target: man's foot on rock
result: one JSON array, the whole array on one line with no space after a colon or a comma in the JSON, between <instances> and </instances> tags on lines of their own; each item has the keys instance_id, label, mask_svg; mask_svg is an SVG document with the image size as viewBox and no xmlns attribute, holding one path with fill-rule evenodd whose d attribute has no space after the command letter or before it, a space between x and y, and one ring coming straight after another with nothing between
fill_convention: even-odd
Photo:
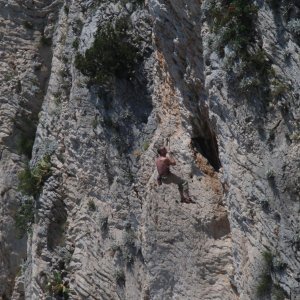
<instances>
[{"instance_id":1,"label":"man's foot on rock","mask_svg":"<svg viewBox=\"0 0 300 300\"><path fill-rule=\"evenodd\" d=\"M197 203L194 201L189 197L190 198L181 198L181 203Z\"/></svg>"}]
</instances>

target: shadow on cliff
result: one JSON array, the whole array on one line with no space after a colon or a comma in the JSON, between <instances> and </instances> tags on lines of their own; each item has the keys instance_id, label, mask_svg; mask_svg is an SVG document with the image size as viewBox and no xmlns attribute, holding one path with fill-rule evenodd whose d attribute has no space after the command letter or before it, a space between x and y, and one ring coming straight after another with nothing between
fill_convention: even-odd
<instances>
[{"instance_id":1,"label":"shadow on cliff","mask_svg":"<svg viewBox=\"0 0 300 300\"><path fill-rule=\"evenodd\" d=\"M182 48L176 47L176 53L168 53L160 52L163 54L167 67L172 79L174 87L179 90L183 100L183 104L190 113L188 124L192 126L191 139L191 144L195 151L200 153L206 158L217 172L221 166L215 130L209 117L209 111L206 103L207 95L205 89L203 88L204 78L204 63L202 49L202 42L200 38L195 44L195 40L189 44L190 48L188 52L183 44ZM175 47L172 39L164 37L165 28L165 24L161 23L156 23L156 30L160 36L158 46L159 50L166 49L172 49ZM190 26L184 27L184 23L178 27L185 33ZM191 68L194 68L194 75L188 74L189 73L183 74L182 70L191 70L188 72L192 73ZM197 56L192 54L197 52ZM192 31L189 35L193 36ZM183 40L188 39L186 36Z\"/></svg>"}]
</instances>

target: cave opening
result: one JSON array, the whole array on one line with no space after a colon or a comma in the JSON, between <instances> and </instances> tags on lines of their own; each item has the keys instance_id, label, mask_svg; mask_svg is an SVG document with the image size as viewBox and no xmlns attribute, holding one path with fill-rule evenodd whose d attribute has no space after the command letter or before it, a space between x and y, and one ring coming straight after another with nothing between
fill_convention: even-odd
<instances>
[{"instance_id":1,"label":"cave opening","mask_svg":"<svg viewBox=\"0 0 300 300\"><path fill-rule=\"evenodd\" d=\"M198 119L192 121L193 127L193 134L191 143L194 150L204 156L208 160L209 164L213 167L215 171L219 171L221 167L221 163L219 157L219 153L217 140L216 135L212 129L208 121L203 119L201 121Z\"/></svg>"}]
</instances>

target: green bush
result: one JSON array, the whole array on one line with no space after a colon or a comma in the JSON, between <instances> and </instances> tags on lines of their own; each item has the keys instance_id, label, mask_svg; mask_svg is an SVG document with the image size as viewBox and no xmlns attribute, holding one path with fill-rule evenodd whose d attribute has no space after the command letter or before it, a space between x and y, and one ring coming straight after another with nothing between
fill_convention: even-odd
<instances>
[{"instance_id":1,"label":"green bush","mask_svg":"<svg viewBox=\"0 0 300 300\"><path fill-rule=\"evenodd\" d=\"M224 47L228 44L232 45L239 49L246 49L248 45L254 41L255 27L255 22L257 15L257 7L253 4L246 0L221 0L221 5L212 5L209 13L213 19L213 24L212 28L213 32L218 33L222 27L224 29L221 37L222 43Z\"/></svg>"},{"instance_id":2,"label":"green bush","mask_svg":"<svg viewBox=\"0 0 300 300\"><path fill-rule=\"evenodd\" d=\"M266 273L265 273L260 276L259 281L257 288L257 295L258 297L262 297L267 295L270 294L272 286L272 279L270 274Z\"/></svg>"},{"instance_id":3,"label":"green bush","mask_svg":"<svg viewBox=\"0 0 300 300\"><path fill-rule=\"evenodd\" d=\"M216 40L215 44L220 55L224 55L224 49L228 44L233 49L231 56L224 61L224 66L230 75L228 78L233 82L237 82L237 91L245 95L250 99L254 95L253 91L263 99L263 105L266 105L271 99L271 95L270 82L275 76L271 67L271 63L267 57L266 53L260 45L255 41L258 37L256 26L258 6L246 0L216 0L206 8L212 32L216 34Z\"/></svg>"},{"instance_id":4,"label":"green bush","mask_svg":"<svg viewBox=\"0 0 300 300\"><path fill-rule=\"evenodd\" d=\"M88 209L91 211L96 211L96 206L93 200L91 198L88 202Z\"/></svg>"},{"instance_id":5,"label":"green bush","mask_svg":"<svg viewBox=\"0 0 300 300\"><path fill-rule=\"evenodd\" d=\"M264 251L262 254L266 267L270 269L272 265L273 257L272 253L269 251Z\"/></svg>"},{"instance_id":6,"label":"green bush","mask_svg":"<svg viewBox=\"0 0 300 300\"><path fill-rule=\"evenodd\" d=\"M31 231L31 227L34 222L34 203L32 199L28 199L21 204L16 213L14 217L15 221L15 226L17 230L17 238L21 238L27 233Z\"/></svg>"},{"instance_id":7,"label":"green bush","mask_svg":"<svg viewBox=\"0 0 300 300\"><path fill-rule=\"evenodd\" d=\"M271 252L269 251L265 251L262 253L263 263L263 270L260 276L259 277L259 281L257 286L256 293L258 297L262 297L270 294L271 292L272 286L272 282L271 271L273 263L273 256Z\"/></svg>"},{"instance_id":8,"label":"green bush","mask_svg":"<svg viewBox=\"0 0 300 300\"><path fill-rule=\"evenodd\" d=\"M121 18L116 21L115 26L109 23L102 27L97 33L92 47L86 51L84 55L78 53L75 58L75 65L84 75L89 76L92 82L100 84L106 84L111 82L114 77L121 78L128 78L132 73L138 57L138 48L131 43L130 39L129 30L131 25L128 18Z\"/></svg>"},{"instance_id":9,"label":"green bush","mask_svg":"<svg viewBox=\"0 0 300 300\"><path fill-rule=\"evenodd\" d=\"M145 151L149 148L150 144L148 141L145 141L142 146L143 150Z\"/></svg>"},{"instance_id":10,"label":"green bush","mask_svg":"<svg viewBox=\"0 0 300 300\"><path fill-rule=\"evenodd\" d=\"M49 155L45 155L37 164L32 170L31 170L29 166L27 165L24 170L20 172L18 176L19 180L18 190L22 192L23 194L35 197L39 194L43 184L46 179L50 176L51 172L51 166L50 157Z\"/></svg>"},{"instance_id":11,"label":"green bush","mask_svg":"<svg viewBox=\"0 0 300 300\"><path fill-rule=\"evenodd\" d=\"M274 284L272 279L271 272L281 272L285 269L287 265L281 261L278 257L274 256L270 251L265 251L262 253L263 261L263 270L259 277L258 285L257 286L256 293L259 298L264 298L272 295L272 299L279 300L284 300L287 296L285 292L278 284Z\"/></svg>"},{"instance_id":12,"label":"green bush","mask_svg":"<svg viewBox=\"0 0 300 300\"><path fill-rule=\"evenodd\" d=\"M24 170L21 171L18 175L19 182L18 186L18 190L22 192L23 194L27 195L31 195L35 196L36 194L36 180L32 173L32 172L28 165L27 165Z\"/></svg>"}]
</instances>

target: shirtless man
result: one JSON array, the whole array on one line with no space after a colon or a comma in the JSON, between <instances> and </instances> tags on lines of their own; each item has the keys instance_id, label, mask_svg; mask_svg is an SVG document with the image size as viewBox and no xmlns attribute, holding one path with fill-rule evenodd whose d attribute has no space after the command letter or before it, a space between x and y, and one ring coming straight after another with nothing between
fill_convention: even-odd
<instances>
[{"instance_id":1,"label":"shirtless man","mask_svg":"<svg viewBox=\"0 0 300 300\"><path fill-rule=\"evenodd\" d=\"M156 165L158 173L157 181L159 186L163 183L168 184L172 183L177 184L178 188L181 198L181 202L186 203L196 203L190 198L189 194L188 189L188 183L187 181L182 179L170 171L170 166L175 165L176 165L176 161L175 160L171 155L166 155L168 154L167 149L164 147L158 150L159 157L156 160Z\"/></svg>"}]
</instances>

